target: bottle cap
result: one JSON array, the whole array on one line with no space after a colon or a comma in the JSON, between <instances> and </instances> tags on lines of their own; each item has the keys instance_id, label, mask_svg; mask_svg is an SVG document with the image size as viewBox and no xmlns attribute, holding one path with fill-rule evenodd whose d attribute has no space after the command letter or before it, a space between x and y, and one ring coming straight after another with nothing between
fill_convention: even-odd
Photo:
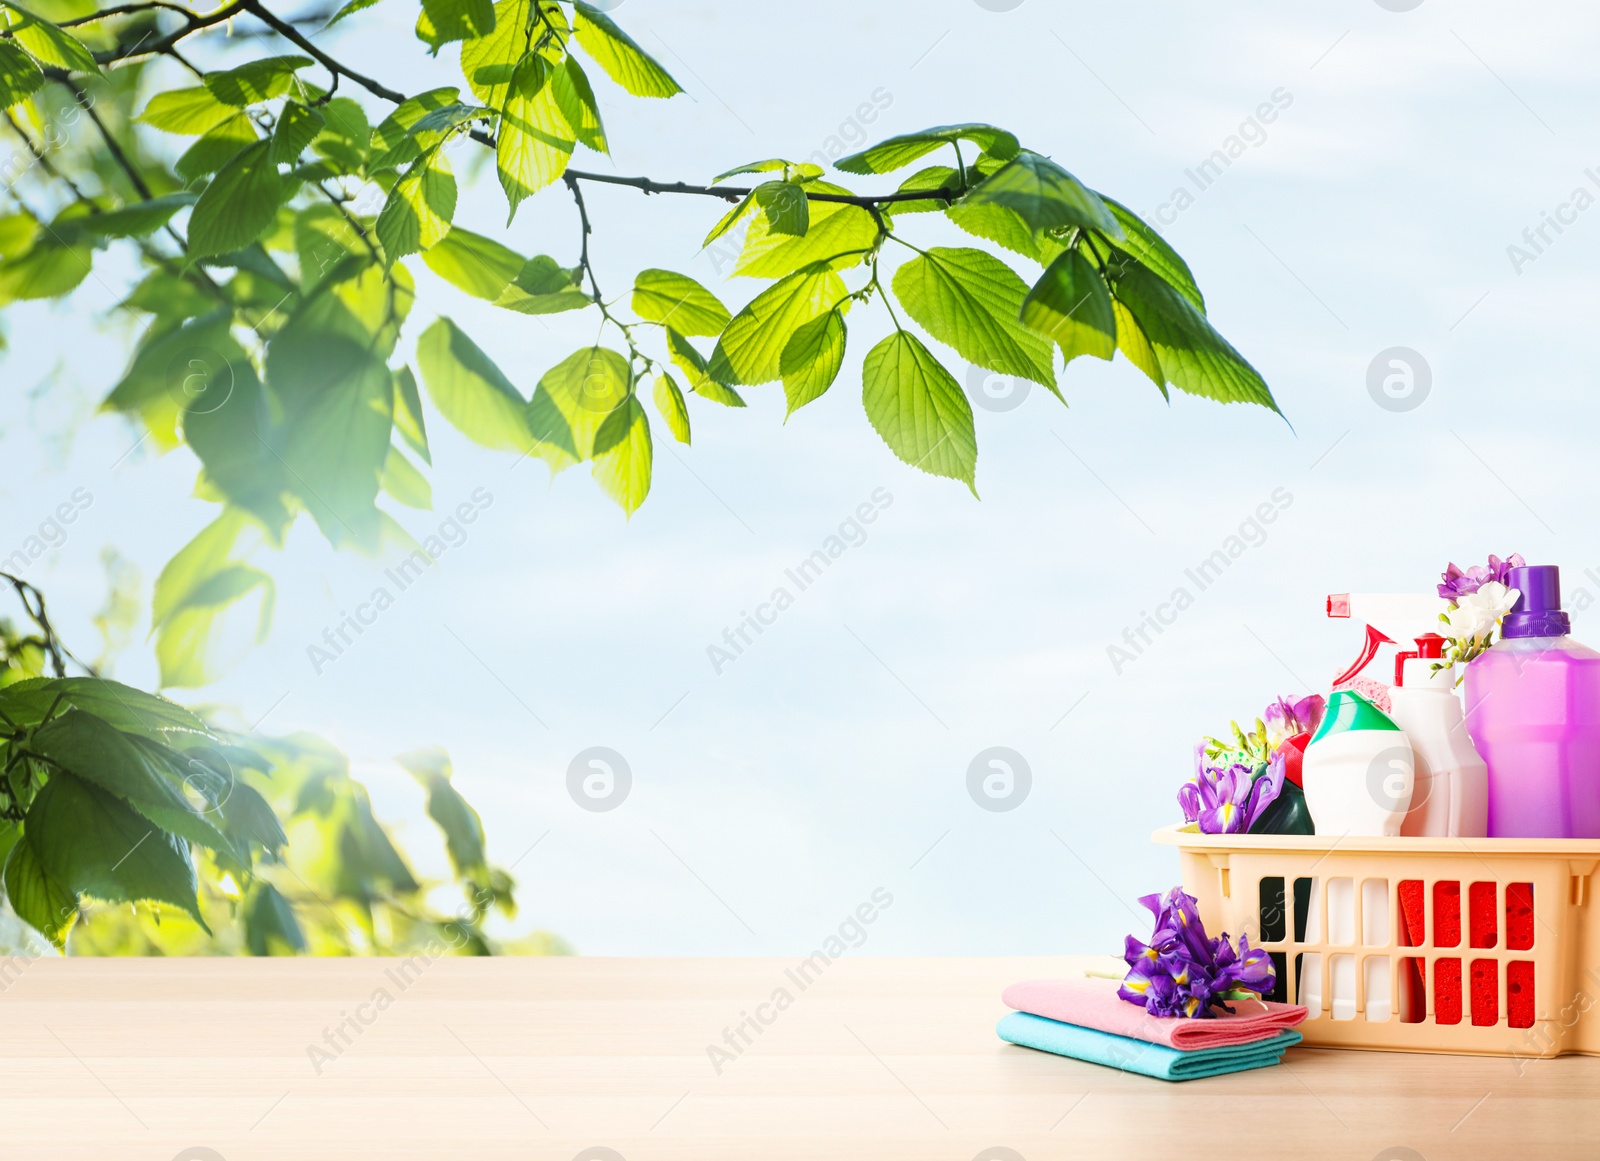
<instances>
[{"instance_id":1,"label":"bottle cap","mask_svg":"<svg viewBox=\"0 0 1600 1161\"><path fill-rule=\"evenodd\" d=\"M1506 578L1508 586L1519 590L1519 596L1511 611L1502 621L1501 632L1503 639L1562 636L1570 633L1570 618L1561 608L1559 567L1552 565L1511 567Z\"/></svg>"},{"instance_id":2,"label":"bottle cap","mask_svg":"<svg viewBox=\"0 0 1600 1161\"><path fill-rule=\"evenodd\" d=\"M1399 731L1400 727L1384 712L1361 694L1347 689L1334 691L1329 700L1323 721L1311 740L1313 744L1332 734L1355 731Z\"/></svg>"}]
</instances>

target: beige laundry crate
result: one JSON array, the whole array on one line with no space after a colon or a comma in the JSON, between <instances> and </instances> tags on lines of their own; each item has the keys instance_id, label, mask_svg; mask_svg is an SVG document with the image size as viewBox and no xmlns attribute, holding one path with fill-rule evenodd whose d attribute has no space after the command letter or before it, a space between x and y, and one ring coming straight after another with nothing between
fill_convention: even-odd
<instances>
[{"instance_id":1,"label":"beige laundry crate","mask_svg":"<svg viewBox=\"0 0 1600 1161\"><path fill-rule=\"evenodd\" d=\"M1208 933L1246 934L1273 955L1280 981L1277 997L1312 1009L1302 1029L1306 1044L1316 1046L1539 1058L1571 1053L1600 1054L1600 910L1591 899L1591 880L1600 862L1600 840L1474 839L1201 834L1192 826L1157 829L1153 841L1179 848L1183 888L1196 898ZM1409 934L1400 903L1403 891L1423 902L1425 928ZM1485 920L1492 900L1493 930L1474 930L1473 915ZM1459 972L1459 1014L1450 1002L1450 979ZM1451 940L1451 895L1456 899L1457 937ZM1486 981L1474 1003L1474 972Z\"/></svg>"}]
</instances>

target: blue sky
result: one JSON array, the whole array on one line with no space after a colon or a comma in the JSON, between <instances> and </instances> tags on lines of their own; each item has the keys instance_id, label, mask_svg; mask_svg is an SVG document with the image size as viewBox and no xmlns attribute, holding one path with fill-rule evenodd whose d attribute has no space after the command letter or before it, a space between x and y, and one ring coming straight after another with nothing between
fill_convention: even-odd
<instances>
[{"instance_id":1,"label":"blue sky","mask_svg":"<svg viewBox=\"0 0 1600 1161\"><path fill-rule=\"evenodd\" d=\"M306 648L381 582L385 564L332 553L304 521L272 568L281 588L273 639L197 700L229 704L270 730L317 729L345 747L428 871L444 872L414 785L389 759L422 743L447 746L501 863L517 862L526 926L556 930L588 954L767 954L808 952L879 886L895 900L869 932L873 953L1117 952L1123 932L1143 926L1132 900L1177 882L1176 858L1147 835L1173 819L1193 740L1286 694L1321 688L1357 647L1357 629L1322 617L1328 591L1426 589L1445 563L1519 551L1600 596L1600 550L1585 518L1594 423L1591 285L1600 221L1573 191L1594 191L1596 20L1578 4L1315 4L1023 4L1004 12L967 0L759 6L626 0L613 15L678 76L689 96L644 104L598 81L615 154L587 167L695 181L756 157L793 156L957 120L992 121L1159 224L1196 273L1215 324L1265 374L1287 417L1175 395L1170 405L1128 364L1075 363L1062 382L1068 409L1037 387L1012 410L978 410L978 492L916 473L895 460L864 421L858 386L862 339L884 333L880 305L850 318L857 340L834 389L786 423L777 388L752 390L747 411L696 408L692 450L658 440L653 494L629 522L579 469L561 475L471 446L430 412L437 512L401 516L421 536L480 488L493 499L459 544L320 675ZM122 420L88 415L121 366L125 330L108 312L121 273L109 262L65 306L8 311L0 557L81 487L94 497L61 546L31 568L70 637L91 653L106 545L137 561L147 580L206 520L187 451L154 459ZM717 257L696 250L719 205L591 187L595 258L608 294L646 265L684 270L737 304L761 284L721 280ZM513 316L476 305L421 270L414 336L433 312L452 315L522 388L594 335L589 320ZM336 40L350 62L410 91L441 83L454 62L429 62L409 39L410 8L388 0ZM707 652L867 503L876 516L831 567L720 673ZM562 189L526 203L506 237L521 252L576 257L576 216ZM625 757L632 788L613 811L582 810L567 790L573 758L598 745ZM1023 756L1032 785L1014 810L982 810L967 790L973 758L996 746ZM1410 410L1381 406L1368 386L1375 359L1399 346L1431 385ZM490 168L464 189L458 222L498 231L504 204ZM1182 587L1192 601L1130 661L1109 651ZM1203 592L1185 574L1236 535L1245 549ZM1507 253L1548 215L1567 219L1529 261ZM1188 174L1235 136L1238 156L1200 190ZM123 656L118 677L152 684L154 664L141 645ZM927 215L911 231L920 244L962 244ZM1594 616L1576 615L1575 635L1599 638Z\"/></svg>"}]
</instances>

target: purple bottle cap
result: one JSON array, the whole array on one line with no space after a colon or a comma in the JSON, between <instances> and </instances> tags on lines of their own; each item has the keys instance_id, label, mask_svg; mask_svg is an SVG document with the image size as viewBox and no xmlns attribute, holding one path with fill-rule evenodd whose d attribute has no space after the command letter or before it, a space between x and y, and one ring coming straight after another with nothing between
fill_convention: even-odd
<instances>
[{"instance_id":1,"label":"purple bottle cap","mask_svg":"<svg viewBox=\"0 0 1600 1161\"><path fill-rule=\"evenodd\" d=\"M1512 567L1507 574L1507 586L1518 590L1520 594L1512 610L1503 620L1501 630L1503 638L1525 638L1563 636L1570 632L1569 616L1561 608L1559 567L1552 565Z\"/></svg>"}]
</instances>

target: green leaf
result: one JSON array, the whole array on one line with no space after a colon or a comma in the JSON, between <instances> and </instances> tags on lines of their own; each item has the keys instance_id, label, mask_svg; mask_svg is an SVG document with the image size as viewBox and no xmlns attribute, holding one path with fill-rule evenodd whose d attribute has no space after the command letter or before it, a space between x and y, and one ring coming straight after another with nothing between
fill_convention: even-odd
<instances>
[{"instance_id":1,"label":"green leaf","mask_svg":"<svg viewBox=\"0 0 1600 1161\"><path fill-rule=\"evenodd\" d=\"M494 301L497 306L530 315L550 314L589 307L595 301L575 283L580 271L562 267L551 257L539 255L527 260L512 281Z\"/></svg>"},{"instance_id":2,"label":"green leaf","mask_svg":"<svg viewBox=\"0 0 1600 1161\"><path fill-rule=\"evenodd\" d=\"M341 6L324 27L325 29L340 22L349 16L373 6L380 0L348 0L348 2Z\"/></svg>"},{"instance_id":3,"label":"green leaf","mask_svg":"<svg viewBox=\"0 0 1600 1161\"><path fill-rule=\"evenodd\" d=\"M443 749L432 747L399 756L396 761L421 784L427 793L426 811L445 835L448 853L457 878L487 870L486 843L482 822L477 813L456 790L451 782L452 768L449 756Z\"/></svg>"},{"instance_id":4,"label":"green leaf","mask_svg":"<svg viewBox=\"0 0 1600 1161\"><path fill-rule=\"evenodd\" d=\"M433 404L456 429L476 443L493 449L528 452L535 443L527 421L528 403L507 380L490 358L448 318L440 318L424 332L417 342L417 361Z\"/></svg>"},{"instance_id":5,"label":"green leaf","mask_svg":"<svg viewBox=\"0 0 1600 1161\"><path fill-rule=\"evenodd\" d=\"M210 684L225 666L224 644L214 636L227 610L247 595L260 589L262 595L254 639L262 640L270 623L275 588L269 575L235 562L247 533L260 532L260 526L241 509L228 507L168 562L153 587L152 616L162 686L192 688Z\"/></svg>"},{"instance_id":6,"label":"green leaf","mask_svg":"<svg viewBox=\"0 0 1600 1161\"><path fill-rule=\"evenodd\" d=\"M656 374L653 389L653 398L658 410L674 438L679 442L688 445L691 441L690 421L685 399L681 390L670 375L663 371Z\"/></svg>"},{"instance_id":7,"label":"green leaf","mask_svg":"<svg viewBox=\"0 0 1600 1161\"><path fill-rule=\"evenodd\" d=\"M1163 279L1143 267L1126 268L1114 282L1114 293L1132 314L1157 354L1166 381L1183 391L1222 402L1249 402L1280 411L1262 377L1209 323L1186 298Z\"/></svg>"},{"instance_id":8,"label":"green leaf","mask_svg":"<svg viewBox=\"0 0 1600 1161\"><path fill-rule=\"evenodd\" d=\"M586 74L576 59L569 55L553 70L550 81L560 110L576 140L592 150L604 154L610 151L595 96Z\"/></svg>"},{"instance_id":9,"label":"green leaf","mask_svg":"<svg viewBox=\"0 0 1600 1161\"><path fill-rule=\"evenodd\" d=\"M179 159L174 168L179 177L187 183L191 183L206 175L214 173L258 139L255 126L247 114L239 112L206 130Z\"/></svg>"},{"instance_id":10,"label":"green leaf","mask_svg":"<svg viewBox=\"0 0 1600 1161\"><path fill-rule=\"evenodd\" d=\"M437 143L423 135L413 135L411 130L431 112L457 104L459 89L452 87L443 87L418 94L402 103L372 131L369 147L370 157L368 164L369 172L375 172L407 164L419 158L423 150Z\"/></svg>"},{"instance_id":11,"label":"green leaf","mask_svg":"<svg viewBox=\"0 0 1600 1161\"><path fill-rule=\"evenodd\" d=\"M250 851L257 846L275 855L287 842L287 836L268 802L235 771L225 802L221 804L224 831L240 851Z\"/></svg>"},{"instance_id":12,"label":"green leaf","mask_svg":"<svg viewBox=\"0 0 1600 1161\"><path fill-rule=\"evenodd\" d=\"M423 253L423 260L433 272L463 291L477 298L492 302L499 298L526 263L526 259L494 239L457 227L452 228L440 241Z\"/></svg>"},{"instance_id":13,"label":"green leaf","mask_svg":"<svg viewBox=\"0 0 1600 1161\"><path fill-rule=\"evenodd\" d=\"M26 837L44 875L68 892L111 902L151 902L171 904L189 913L207 934L211 933L199 911L196 876L185 840L161 830L118 799L68 773L55 772L33 800L24 825Z\"/></svg>"},{"instance_id":14,"label":"green leaf","mask_svg":"<svg viewBox=\"0 0 1600 1161\"><path fill-rule=\"evenodd\" d=\"M78 224L78 228L89 234L111 237L133 237L147 235L165 224L180 210L195 203L197 199L195 194L185 192L164 195L126 205L118 209L85 216Z\"/></svg>"},{"instance_id":15,"label":"green leaf","mask_svg":"<svg viewBox=\"0 0 1600 1161\"><path fill-rule=\"evenodd\" d=\"M708 246L714 241L730 231L739 220L751 209L755 206L754 195L750 193L741 199L719 219L702 242L702 247Z\"/></svg>"},{"instance_id":16,"label":"green leaf","mask_svg":"<svg viewBox=\"0 0 1600 1161\"><path fill-rule=\"evenodd\" d=\"M409 447L426 463L431 464L431 457L416 380L409 367L403 367L394 372L395 394L395 426Z\"/></svg>"},{"instance_id":17,"label":"green leaf","mask_svg":"<svg viewBox=\"0 0 1600 1161\"><path fill-rule=\"evenodd\" d=\"M550 80L550 67L543 57L530 54L516 69L508 88L497 135L497 171L510 208L509 222L521 201L551 183L565 171L575 145L575 137L564 116Z\"/></svg>"},{"instance_id":18,"label":"green leaf","mask_svg":"<svg viewBox=\"0 0 1600 1161\"><path fill-rule=\"evenodd\" d=\"M596 436L604 420L630 396L631 378L628 360L616 352L596 346L578 350L543 375L535 391L529 410L529 424L540 445L538 452L557 471L573 462L591 459L596 453Z\"/></svg>"},{"instance_id":19,"label":"green leaf","mask_svg":"<svg viewBox=\"0 0 1600 1161\"><path fill-rule=\"evenodd\" d=\"M444 152L434 151L423 161L418 161L395 183L378 218L376 230L386 264L391 265L401 257L431 248L448 235L457 200L457 185Z\"/></svg>"},{"instance_id":20,"label":"green leaf","mask_svg":"<svg viewBox=\"0 0 1600 1161\"><path fill-rule=\"evenodd\" d=\"M846 346L846 329L841 311L836 308L796 329L780 356L780 366L787 403L786 417L826 392L838 376Z\"/></svg>"},{"instance_id":21,"label":"green leaf","mask_svg":"<svg viewBox=\"0 0 1600 1161\"><path fill-rule=\"evenodd\" d=\"M621 506L630 517L643 502L650 488L652 468L653 446L646 412L636 396L631 395L604 417L594 437L592 474L605 493Z\"/></svg>"},{"instance_id":22,"label":"green leaf","mask_svg":"<svg viewBox=\"0 0 1600 1161\"><path fill-rule=\"evenodd\" d=\"M1021 325L1019 318L1028 287L1008 266L985 252L969 248L934 248L899 267L892 281L894 292L909 314L936 339L948 345L972 363L1005 374L1019 375L1053 388L1055 384L1053 358L1049 342Z\"/></svg>"},{"instance_id":23,"label":"green leaf","mask_svg":"<svg viewBox=\"0 0 1600 1161\"><path fill-rule=\"evenodd\" d=\"M739 175L782 171L792 163L782 159L768 159L761 161L747 163L722 172L712 179L712 184L717 184L731 177Z\"/></svg>"},{"instance_id":24,"label":"green leaf","mask_svg":"<svg viewBox=\"0 0 1600 1161\"><path fill-rule=\"evenodd\" d=\"M797 183L785 181L772 181L759 184L753 192L757 205L762 209L769 231L774 234L796 237L805 237L809 223L809 200L803 187Z\"/></svg>"},{"instance_id":25,"label":"green leaf","mask_svg":"<svg viewBox=\"0 0 1600 1161\"><path fill-rule=\"evenodd\" d=\"M497 109L502 107L517 64L524 57L528 41L528 24L531 12L531 0L500 0L495 5L495 26L490 34L463 42L460 54L461 69L473 93L487 106Z\"/></svg>"},{"instance_id":26,"label":"green leaf","mask_svg":"<svg viewBox=\"0 0 1600 1161\"><path fill-rule=\"evenodd\" d=\"M125 374L101 405L102 409L139 415L160 447L169 449L178 443L178 421L189 402L212 383L231 384L231 351L237 347L227 332L233 318L230 308L215 308L175 329L156 321L148 329ZM1 281L9 267L0 267Z\"/></svg>"},{"instance_id":27,"label":"green leaf","mask_svg":"<svg viewBox=\"0 0 1600 1161\"><path fill-rule=\"evenodd\" d=\"M427 479L406 457L400 450L392 446L388 450L382 477L382 489L400 503L417 510L430 510L433 505L431 485Z\"/></svg>"},{"instance_id":28,"label":"green leaf","mask_svg":"<svg viewBox=\"0 0 1600 1161\"><path fill-rule=\"evenodd\" d=\"M808 228L803 238L775 231L765 214L753 219L746 234L744 247L733 271L735 275L777 279L815 262L826 262L835 269L843 269L863 263L878 243L879 223L867 209L847 203L818 202L810 206ZM808 184L805 188L818 193L845 194L850 191L821 181Z\"/></svg>"},{"instance_id":29,"label":"green leaf","mask_svg":"<svg viewBox=\"0 0 1600 1161\"><path fill-rule=\"evenodd\" d=\"M318 110L291 101L286 102L279 114L272 138L270 160L272 164L295 164L304 151L321 132L327 123L324 115Z\"/></svg>"},{"instance_id":30,"label":"green leaf","mask_svg":"<svg viewBox=\"0 0 1600 1161\"><path fill-rule=\"evenodd\" d=\"M794 333L778 361L779 370L784 378L784 396L789 407L784 415L785 419L832 387L845 358L845 316L836 308L812 320Z\"/></svg>"},{"instance_id":31,"label":"green leaf","mask_svg":"<svg viewBox=\"0 0 1600 1161\"><path fill-rule=\"evenodd\" d=\"M290 902L265 880L258 880L243 910L247 949L252 956L304 953L308 948L308 943ZM355 5L370 5L378 0L351 0L335 19Z\"/></svg>"},{"instance_id":32,"label":"green leaf","mask_svg":"<svg viewBox=\"0 0 1600 1161\"><path fill-rule=\"evenodd\" d=\"M77 243L63 245L47 235L37 240L31 250L21 257L0 264L0 302L61 298L81 284L91 271L93 251L89 246Z\"/></svg>"},{"instance_id":33,"label":"green leaf","mask_svg":"<svg viewBox=\"0 0 1600 1161\"><path fill-rule=\"evenodd\" d=\"M105 678L77 677L31 679L0 688L0 709L21 726L30 727L43 723L46 713L75 708L87 712L119 730L152 740L179 746L211 738L208 726L190 711L159 695L148 693Z\"/></svg>"},{"instance_id":34,"label":"green leaf","mask_svg":"<svg viewBox=\"0 0 1600 1161\"><path fill-rule=\"evenodd\" d=\"M359 104L349 98L335 97L322 107L325 124L322 132L311 142L314 152L335 166L340 173L359 174L365 166L370 145L371 131L365 112Z\"/></svg>"},{"instance_id":35,"label":"green leaf","mask_svg":"<svg viewBox=\"0 0 1600 1161\"><path fill-rule=\"evenodd\" d=\"M285 466L267 439L271 431L270 404L248 357L232 340L219 338L215 347L192 352L181 380L176 390L188 400L183 419L183 437L204 465L204 478L230 502L251 512L277 537L293 518L284 501L284 493L291 489Z\"/></svg>"},{"instance_id":36,"label":"green leaf","mask_svg":"<svg viewBox=\"0 0 1600 1161\"><path fill-rule=\"evenodd\" d=\"M925 472L963 481L976 493L974 485L977 451L972 409L959 384L916 337L899 329L869 350L863 365L863 402L871 424L899 459Z\"/></svg>"},{"instance_id":37,"label":"green leaf","mask_svg":"<svg viewBox=\"0 0 1600 1161\"><path fill-rule=\"evenodd\" d=\"M733 388L711 378L706 361L688 339L669 326L666 332L670 360L681 369L688 378L690 390L700 396L723 405L733 407L746 407L745 401Z\"/></svg>"},{"instance_id":38,"label":"green leaf","mask_svg":"<svg viewBox=\"0 0 1600 1161\"><path fill-rule=\"evenodd\" d=\"M838 170L859 174L888 173L908 165L943 145L962 140L970 141L990 155L1009 159L1017 155L1019 146L1015 136L1004 130L988 125L973 123L938 127L891 138L858 153L843 158L834 163Z\"/></svg>"},{"instance_id":39,"label":"green leaf","mask_svg":"<svg viewBox=\"0 0 1600 1161\"><path fill-rule=\"evenodd\" d=\"M261 570L241 565L227 565L210 575L188 595L182 608L156 628L156 652L163 687L199 688L217 680L236 659L238 650L220 638L226 613L246 597L259 591L261 596L252 639L256 645L267 638L276 589L271 577Z\"/></svg>"},{"instance_id":40,"label":"green leaf","mask_svg":"<svg viewBox=\"0 0 1600 1161\"><path fill-rule=\"evenodd\" d=\"M578 44L615 82L632 95L640 97L670 97L683 91L676 81L651 57L646 53L604 13L579 0L574 0L575 16L574 31Z\"/></svg>"},{"instance_id":41,"label":"green leaf","mask_svg":"<svg viewBox=\"0 0 1600 1161\"><path fill-rule=\"evenodd\" d=\"M24 52L9 41L0 41L0 108L9 109L29 97L43 85L45 78L37 63Z\"/></svg>"},{"instance_id":42,"label":"green leaf","mask_svg":"<svg viewBox=\"0 0 1600 1161\"><path fill-rule=\"evenodd\" d=\"M12 14L9 19L11 37L39 62L66 70L100 75L100 69L89 49L71 34L52 23L8 0L3 6Z\"/></svg>"},{"instance_id":43,"label":"green leaf","mask_svg":"<svg viewBox=\"0 0 1600 1161\"><path fill-rule=\"evenodd\" d=\"M1119 239L1123 236L1121 226L1105 203L1063 168L1044 156L1024 150L1004 167L971 190L959 204L970 206L995 206L1016 211L1030 229L1036 233L1076 226L1095 229Z\"/></svg>"},{"instance_id":44,"label":"green leaf","mask_svg":"<svg viewBox=\"0 0 1600 1161\"><path fill-rule=\"evenodd\" d=\"M0 258L15 259L27 251L41 232L40 224L31 214L19 212L0 216Z\"/></svg>"},{"instance_id":45,"label":"green leaf","mask_svg":"<svg viewBox=\"0 0 1600 1161\"><path fill-rule=\"evenodd\" d=\"M43 934L59 949L64 948L67 935L78 916L78 900L76 892L59 880L46 873L27 834L22 834L14 843L6 860L4 878L8 903L17 915Z\"/></svg>"},{"instance_id":46,"label":"green leaf","mask_svg":"<svg viewBox=\"0 0 1600 1161\"><path fill-rule=\"evenodd\" d=\"M936 165L924 168L903 181L896 191L904 193L924 191L949 191L953 193L960 189L960 174L953 166ZM886 205L884 209L896 216L913 213L944 211L949 203L944 198L929 198L924 200L897 202Z\"/></svg>"},{"instance_id":47,"label":"green leaf","mask_svg":"<svg viewBox=\"0 0 1600 1161\"><path fill-rule=\"evenodd\" d=\"M152 96L137 120L159 130L175 134L193 136L205 133L228 119L238 115L235 107L219 101L209 88L201 86L158 92Z\"/></svg>"},{"instance_id":48,"label":"green leaf","mask_svg":"<svg viewBox=\"0 0 1600 1161\"><path fill-rule=\"evenodd\" d=\"M53 764L53 771L63 769L122 800L159 827L240 864L241 857L211 819L194 807L183 793L191 775L183 757L157 742L130 738L100 719L75 708L40 727L33 736L32 747Z\"/></svg>"},{"instance_id":49,"label":"green leaf","mask_svg":"<svg viewBox=\"0 0 1600 1161\"><path fill-rule=\"evenodd\" d=\"M446 43L486 36L494 31L496 16L492 0L422 0L422 11L431 27L432 35L428 42L436 48Z\"/></svg>"},{"instance_id":50,"label":"green leaf","mask_svg":"<svg viewBox=\"0 0 1600 1161\"><path fill-rule=\"evenodd\" d=\"M1116 249L1131 256L1163 279L1181 294L1201 313L1205 313L1204 299L1187 264L1158 233L1125 206L1103 195L1097 195L1108 206L1123 230L1123 238Z\"/></svg>"},{"instance_id":51,"label":"green leaf","mask_svg":"<svg viewBox=\"0 0 1600 1161\"><path fill-rule=\"evenodd\" d=\"M949 220L968 233L988 240L1045 266L1065 249L1063 241L1049 234L1035 232L1019 212L1006 206L972 203L966 199L951 204L945 211Z\"/></svg>"},{"instance_id":52,"label":"green leaf","mask_svg":"<svg viewBox=\"0 0 1600 1161\"><path fill-rule=\"evenodd\" d=\"M727 309L713 294L692 278L669 271L651 268L642 271L636 276L631 306L640 318L670 326L682 335L718 336L728 324L731 316Z\"/></svg>"},{"instance_id":53,"label":"green leaf","mask_svg":"<svg viewBox=\"0 0 1600 1161\"><path fill-rule=\"evenodd\" d=\"M1169 398L1165 378L1156 352L1136 320L1125 304L1113 297L1113 312L1116 328L1117 347L1132 363L1154 382L1165 398Z\"/></svg>"},{"instance_id":54,"label":"green leaf","mask_svg":"<svg viewBox=\"0 0 1600 1161\"><path fill-rule=\"evenodd\" d=\"M340 212L340 207L317 201L297 212L293 231L300 276L300 292L309 297L325 282L349 277L353 271L364 269L371 260L370 252L362 241L355 225Z\"/></svg>"},{"instance_id":55,"label":"green leaf","mask_svg":"<svg viewBox=\"0 0 1600 1161\"><path fill-rule=\"evenodd\" d=\"M284 425L275 432L274 450L283 461L290 487L334 547L350 544L369 552L377 549L382 525L375 505L393 426L393 373L375 351L326 328L316 314L297 312L270 343L267 364L269 384L284 410ZM286 367L305 364L318 355L323 356L322 373L316 376L283 372ZM285 355L285 345L299 347L291 359Z\"/></svg>"},{"instance_id":56,"label":"green leaf","mask_svg":"<svg viewBox=\"0 0 1600 1161\"><path fill-rule=\"evenodd\" d=\"M340 804L336 842L342 857L337 867L334 893L370 903L397 893L407 894L420 890L420 886L382 827L372 815L370 803L363 789L355 785Z\"/></svg>"},{"instance_id":57,"label":"green leaf","mask_svg":"<svg viewBox=\"0 0 1600 1161\"><path fill-rule=\"evenodd\" d=\"M433 110L417 121L407 132L423 144L425 150L435 149L446 137L474 121L492 118L495 111L482 106L472 105L457 102Z\"/></svg>"},{"instance_id":58,"label":"green leaf","mask_svg":"<svg viewBox=\"0 0 1600 1161\"><path fill-rule=\"evenodd\" d=\"M1059 345L1067 362L1082 353L1110 361L1116 350L1116 328L1110 293L1103 278L1087 258L1075 249L1066 251L1056 258L1029 292L1022 306L1021 319L1025 325L1049 337Z\"/></svg>"},{"instance_id":59,"label":"green leaf","mask_svg":"<svg viewBox=\"0 0 1600 1161\"><path fill-rule=\"evenodd\" d=\"M314 63L305 56L283 55L253 60L230 70L208 73L203 80L206 86L222 103L241 108L285 95L297 84L296 71Z\"/></svg>"},{"instance_id":60,"label":"green leaf","mask_svg":"<svg viewBox=\"0 0 1600 1161\"><path fill-rule=\"evenodd\" d=\"M244 149L221 169L195 205L188 226L189 253L193 256L219 254L243 248L254 241L272 225L285 190L283 182L269 156L270 142L260 141Z\"/></svg>"},{"instance_id":61,"label":"green leaf","mask_svg":"<svg viewBox=\"0 0 1600 1161\"><path fill-rule=\"evenodd\" d=\"M761 293L736 315L721 336L707 368L711 378L719 382L755 385L781 377L780 357L789 340L801 325L835 308L848 295L843 282L826 263L814 263L782 279Z\"/></svg>"}]
</instances>

